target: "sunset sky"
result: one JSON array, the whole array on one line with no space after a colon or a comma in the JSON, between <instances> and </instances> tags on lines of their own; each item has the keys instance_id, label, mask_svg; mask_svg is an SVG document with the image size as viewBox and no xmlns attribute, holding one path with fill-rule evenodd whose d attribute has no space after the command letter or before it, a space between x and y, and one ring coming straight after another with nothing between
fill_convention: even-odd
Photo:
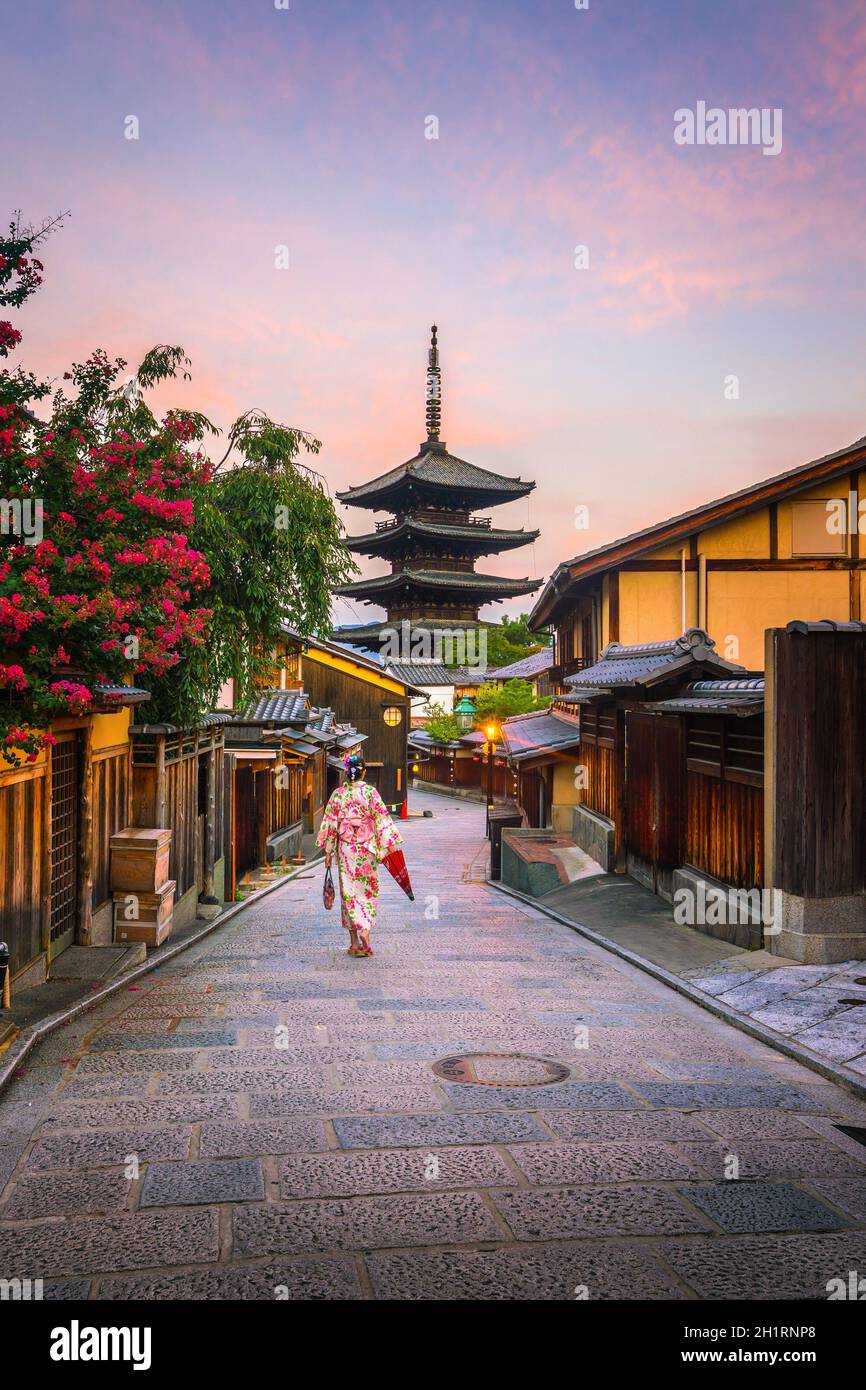
<instances>
[{"instance_id":1,"label":"sunset sky","mask_svg":"<svg viewBox=\"0 0 866 1390\"><path fill-rule=\"evenodd\" d=\"M98 345L135 363L154 342L181 343L193 360L193 380L170 393L171 401L204 409L222 427L253 405L322 439L321 467L334 491L410 458L424 434L424 376L430 323L438 323L443 377L443 436L453 453L488 468L537 480L533 495L497 513L504 524L541 527L537 545L484 562L497 573L545 577L560 559L837 448L866 433L864 310L866 306L866 7L858 0L593 0L580 12L571 0L292 0L286 11L265 0L7 0L5 17L3 201L29 221L70 208L68 224L44 246L45 286L12 320L25 334L17 361L53 377ZM697 105L782 109L783 151L772 158L755 146L677 146L673 112ZM339 604L338 621L363 621L375 610ZM370 515L339 509L351 532L364 529ZM574 531L575 506L589 506L591 530ZM725 399L725 377L739 377L740 399ZM589 247L589 268L575 269L575 246ZM138 117L140 139L124 138L126 117ZM289 269L275 268L275 247L288 246ZM439 139L424 138L427 117L438 118Z\"/></svg>"}]
</instances>

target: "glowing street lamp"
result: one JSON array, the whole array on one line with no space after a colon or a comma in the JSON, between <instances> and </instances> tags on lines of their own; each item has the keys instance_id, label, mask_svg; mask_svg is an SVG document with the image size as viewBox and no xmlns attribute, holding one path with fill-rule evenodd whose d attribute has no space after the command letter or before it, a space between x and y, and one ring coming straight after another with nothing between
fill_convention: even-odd
<instances>
[{"instance_id":1,"label":"glowing street lamp","mask_svg":"<svg viewBox=\"0 0 866 1390\"><path fill-rule=\"evenodd\" d=\"M491 835L491 823L494 801L493 784L494 754L497 732L496 725L491 723L486 726L485 731L487 742L487 754L488 758L487 771L487 836Z\"/></svg>"}]
</instances>

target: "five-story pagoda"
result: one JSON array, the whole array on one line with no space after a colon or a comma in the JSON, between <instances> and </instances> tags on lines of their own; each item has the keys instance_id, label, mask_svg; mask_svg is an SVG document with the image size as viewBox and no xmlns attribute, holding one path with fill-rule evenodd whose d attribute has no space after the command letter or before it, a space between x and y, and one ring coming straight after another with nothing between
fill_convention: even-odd
<instances>
[{"instance_id":1,"label":"five-story pagoda","mask_svg":"<svg viewBox=\"0 0 866 1390\"><path fill-rule=\"evenodd\" d=\"M472 513L526 496L535 486L535 482L506 477L473 465L451 454L440 437L441 385L436 328L434 324L428 356L426 425L428 434L415 457L372 480L336 495L342 503L392 514L367 533L349 538L348 547L357 554L381 557L390 563L390 573L339 586L335 593L385 607L388 620L337 629L335 636L351 644L376 649L386 628L390 633L404 621L423 629L457 629L478 626L481 605L535 592L541 580L505 578L475 571L478 558L526 545L537 537L538 531L495 528L490 516L477 517Z\"/></svg>"}]
</instances>

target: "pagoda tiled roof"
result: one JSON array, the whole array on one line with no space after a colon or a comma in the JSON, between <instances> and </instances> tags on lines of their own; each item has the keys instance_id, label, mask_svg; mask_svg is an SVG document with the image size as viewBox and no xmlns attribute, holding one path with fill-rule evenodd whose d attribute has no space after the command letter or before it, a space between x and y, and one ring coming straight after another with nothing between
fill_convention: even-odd
<instances>
[{"instance_id":1,"label":"pagoda tiled roof","mask_svg":"<svg viewBox=\"0 0 866 1390\"><path fill-rule=\"evenodd\" d=\"M379 664L384 660L375 650L377 643L381 643L383 632L389 640L392 640L395 629L400 627L400 619L389 620L383 618L363 624L344 625L334 629L333 638L335 644L361 648ZM418 621L418 627L434 634L439 631L448 634L464 631L468 634L472 634L491 625L480 620L467 621L450 618L439 618L430 616Z\"/></svg>"},{"instance_id":2,"label":"pagoda tiled roof","mask_svg":"<svg viewBox=\"0 0 866 1390\"><path fill-rule=\"evenodd\" d=\"M435 589L510 596L535 592L542 580L518 579L476 573L472 571L404 570L349 583L335 588L334 593L345 596L359 596L390 593L413 586L422 589Z\"/></svg>"},{"instance_id":3,"label":"pagoda tiled roof","mask_svg":"<svg viewBox=\"0 0 866 1390\"><path fill-rule=\"evenodd\" d=\"M348 548L354 552L375 554L382 548L388 548L390 543L403 537L413 536L457 540L469 543L480 550L493 551L520 547L536 539L540 533L536 530L496 528L469 523L463 524L440 524L413 518L408 518L387 528L348 538Z\"/></svg>"},{"instance_id":4,"label":"pagoda tiled roof","mask_svg":"<svg viewBox=\"0 0 866 1390\"><path fill-rule=\"evenodd\" d=\"M443 489L489 495L490 499L498 498L508 500L526 495L536 486L534 482L502 475L481 468L450 453L443 446L438 448L425 448L414 457L366 483L335 494L342 503L377 508L382 496L394 492L404 484L416 483L435 489Z\"/></svg>"}]
</instances>

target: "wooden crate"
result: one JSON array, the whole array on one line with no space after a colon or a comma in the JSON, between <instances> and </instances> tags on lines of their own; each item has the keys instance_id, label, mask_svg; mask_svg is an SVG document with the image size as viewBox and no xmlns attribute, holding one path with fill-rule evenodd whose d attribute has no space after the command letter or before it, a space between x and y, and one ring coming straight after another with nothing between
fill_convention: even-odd
<instances>
[{"instance_id":1,"label":"wooden crate","mask_svg":"<svg viewBox=\"0 0 866 1390\"><path fill-rule=\"evenodd\" d=\"M142 941L149 946L157 946L167 939L171 932L173 923L173 910L176 882L172 880L165 884L157 893L142 892L134 895L137 899L136 907L137 917L130 919L126 914L130 890L115 890L113 894L114 904L114 942L118 943Z\"/></svg>"},{"instance_id":2,"label":"wooden crate","mask_svg":"<svg viewBox=\"0 0 866 1390\"><path fill-rule=\"evenodd\" d=\"M111 886L113 890L138 893L159 893L168 881L171 840L171 829L148 828L131 826L111 836Z\"/></svg>"}]
</instances>

